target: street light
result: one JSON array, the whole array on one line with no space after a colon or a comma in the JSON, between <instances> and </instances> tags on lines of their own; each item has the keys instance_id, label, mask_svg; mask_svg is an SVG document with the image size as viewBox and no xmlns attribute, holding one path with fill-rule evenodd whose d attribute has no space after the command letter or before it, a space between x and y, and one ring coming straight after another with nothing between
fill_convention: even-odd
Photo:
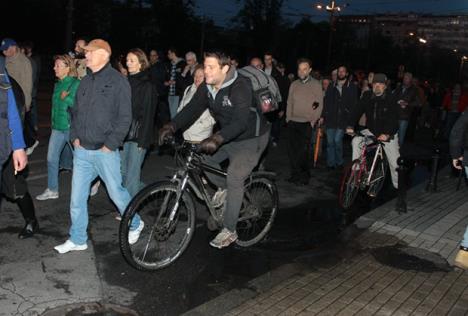
<instances>
[{"instance_id":1,"label":"street light","mask_svg":"<svg viewBox=\"0 0 468 316\"><path fill-rule=\"evenodd\" d=\"M334 16L336 12L341 12L342 8L347 6L350 4L345 4L342 6L338 6L335 1L331 0L329 4L325 6L326 11L330 14L330 18L329 22L330 26L329 37L328 47L327 58L327 67L331 66L330 65L331 54L332 48L333 37L334 27ZM321 10L325 7L321 4L317 4L316 7L319 10Z\"/></svg>"},{"instance_id":2,"label":"street light","mask_svg":"<svg viewBox=\"0 0 468 316\"><path fill-rule=\"evenodd\" d=\"M420 38L418 39L420 43L426 44L427 42L427 40L423 38Z\"/></svg>"}]
</instances>

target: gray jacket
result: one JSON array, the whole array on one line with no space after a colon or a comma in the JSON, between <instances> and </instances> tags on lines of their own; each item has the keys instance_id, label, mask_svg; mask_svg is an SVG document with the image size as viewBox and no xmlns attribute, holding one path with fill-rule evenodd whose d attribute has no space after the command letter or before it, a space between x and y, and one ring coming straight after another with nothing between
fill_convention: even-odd
<instances>
[{"instance_id":1,"label":"gray jacket","mask_svg":"<svg viewBox=\"0 0 468 316\"><path fill-rule=\"evenodd\" d=\"M121 145L129 130L132 118L131 91L128 80L108 64L104 68L94 74L90 72L81 81L76 94L74 107L71 110L72 118L71 123L70 138L72 142L78 138L82 147L89 150L95 150L99 149L104 145L111 150L115 150Z\"/></svg>"}]
</instances>

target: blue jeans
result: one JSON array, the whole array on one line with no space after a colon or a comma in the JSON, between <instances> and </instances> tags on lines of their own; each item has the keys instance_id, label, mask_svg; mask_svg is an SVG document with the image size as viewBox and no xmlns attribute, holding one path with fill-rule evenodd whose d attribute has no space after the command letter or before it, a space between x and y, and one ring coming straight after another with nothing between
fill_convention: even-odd
<instances>
[{"instance_id":1,"label":"blue jeans","mask_svg":"<svg viewBox=\"0 0 468 316\"><path fill-rule=\"evenodd\" d=\"M168 96L168 100L170 113L171 119L175 117L177 113L177 110L179 105L179 101L180 97L176 95L172 96Z\"/></svg>"},{"instance_id":2,"label":"blue jeans","mask_svg":"<svg viewBox=\"0 0 468 316\"><path fill-rule=\"evenodd\" d=\"M78 245L86 244L87 238L88 214L87 201L90 191L91 183L98 175L105 184L110 197L117 207L120 214L123 214L131 198L128 192L122 185L122 179L120 169L120 156L118 150L106 153L100 150L87 150L81 147L74 149L74 159L70 207L71 225L69 233L71 241ZM130 229L133 230L139 226L140 219L137 214L132 221Z\"/></svg>"},{"instance_id":3,"label":"blue jeans","mask_svg":"<svg viewBox=\"0 0 468 316\"><path fill-rule=\"evenodd\" d=\"M121 171L122 175L123 185L128 191L131 197L134 197L139 191L142 187L142 184L140 180L141 174L141 169L146 153L146 149L140 148L136 142L129 141L124 143L123 150L121 153Z\"/></svg>"},{"instance_id":4,"label":"blue jeans","mask_svg":"<svg viewBox=\"0 0 468 316\"><path fill-rule=\"evenodd\" d=\"M467 226L465 231L463 239L461 243L461 246L466 247L468 247L468 226ZM468 179L468 167L465 167L465 174L467 177Z\"/></svg>"},{"instance_id":5,"label":"blue jeans","mask_svg":"<svg viewBox=\"0 0 468 316\"><path fill-rule=\"evenodd\" d=\"M72 169L72 160L66 158L65 159L61 161L61 153L63 152L65 157L66 157L66 152L71 150L71 146L69 142L69 131L61 131L52 129L51 135L49 140L47 157L48 179L48 187L51 191L58 192L59 185L58 184L59 164L65 168Z\"/></svg>"},{"instance_id":6,"label":"blue jeans","mask_svg":"<svg viewBox=\"0 0 468 316\"><path fill-rule=\"evenodd\" d=\"M403 145L407 130L409 122L410 121L404 120L399 120L399 131L398 129L399 145L401 147Z\"/></svg>"},{"instance_id":7,"label":"blue jeans","mask_svg":"<svg viewBox=\"0 0 468 316\"><path fill-rule=\"evenodd\" d=\"M327 139L327 166L330 167L340 166L343 165L343 145L344 129L333 129L329 128L326 129Z\"/></svg>"}]
</instances>

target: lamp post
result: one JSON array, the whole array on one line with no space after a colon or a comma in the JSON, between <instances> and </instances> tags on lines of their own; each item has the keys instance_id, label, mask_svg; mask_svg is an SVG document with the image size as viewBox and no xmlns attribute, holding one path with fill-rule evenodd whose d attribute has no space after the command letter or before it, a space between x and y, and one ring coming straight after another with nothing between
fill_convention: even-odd
<instances>
[{"instance_id":1,"label":"lamp post","mask_svg":"<svg viewBox=\"0 0 468 316\"><path fill-rule=\"evenodd\" d=\"M461 57L460 60L459 77L460 81L461 80L463 76L463 72L464 64L468 58L468 57L464 55L464 56Z\"/></svg>"},{"instance_id":2,"label":"lamp post","mask_svg":"<svg viewBox=\"0 0 468 316\"><path fill-rule=\"evenodd\" d=\"M338 6L335 1L330 1L330 3L329 4L325 6L321 4L317 4L316 7L319 11L324 9L330 14L329 21L330 28L329 33L328 45L327 60L327 67L330 68L330 64L332 51L333 36L334 28L334 19L335 15L337 12L341 12L342 8L342 6ZM343 7L348 5L347 4L343 6Z\"/></svg>"}]
</instances>

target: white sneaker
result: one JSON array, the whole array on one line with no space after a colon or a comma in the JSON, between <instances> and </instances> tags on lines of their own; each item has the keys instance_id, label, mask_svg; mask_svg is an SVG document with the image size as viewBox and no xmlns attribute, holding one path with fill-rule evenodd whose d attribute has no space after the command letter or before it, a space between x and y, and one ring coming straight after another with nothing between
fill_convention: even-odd
<instances>
[{"instance_id":1,"label":"white sneaker","mask_svg":"<svg viewBox=\"0 0 468 316\"><path fill-rule=\"evenodd\" d=\"M138 228L134 230L130 230L128 236L128 241L130 245L132 245L136 243L138 241L140 234L144 227L144 223L143 220L140 219L140 223Z\"/></svg>"},{"instance_id":2,"label":"white sneaker","mask_svg":"<svg viewBox=\"0 0 468 316\"><path fill-rule=\"evenodd\" d=\"M91 187L90 194L91 197L96 195L98 192L100 184L100 181L98 181Z\"/></svg>"},{"instance_id":3,"label":"white sneaker","mask_svg":"<svg viewBox=\"0 0 468 316\"><path fill-rule=\"evenodd\" d=\"M228 246L232 243L236 241L238 238L238 236L236 232L232 232L225 228L223 228L219 234L210 242L210 245L216 248L220 249Z\"/></svg>"},{"instance_id":4,"label":"white sneaker","mask_svg":"<svg viewBox=\"0 0 468 316\"><path fill-rule=\"evenodd\" d=\"M39 141L37 139L32 146L27 148L26 150L26 154L29 155L31 155L36 147L39 145Z\"/></svg>"},{"instance_id":5,"label":"white sneaker","mask_svg":"<svg viewBox=\"0 0 468 316\"><path fill-rule=\"evenodd\" d=\"M43 193L37 196L36 195L36 199L41 201L51 199L57 199L59 198L59 194L57 191L53 191L48 188L43 192Z\"/></svg>"},{"instance_id":6,"label":"white sneaker","mask_svg":"<svg viewBox=\"0 0 468 316\"><path fill-rule=\"evenodd\" d=\"M227 189L223 189L219 188L218 189L215 193L212 198L212 203L213 207L218 208L222 207L224 204L226 199L227 193Z\"/></svg>"},{"instance_id":7,"label":"white sneaker","mask_svg":"<svg viewBox=\"0 0 468 316\"><path fill-rule=\"evenodd\" d=\"M77 245L70 240L68 240L64 243L54 247L55 250L61 254L63 254L67 253L71 251L80 251L85 250L88 248L86 243L82 245Z\"/></svg>"}]
</instances>

